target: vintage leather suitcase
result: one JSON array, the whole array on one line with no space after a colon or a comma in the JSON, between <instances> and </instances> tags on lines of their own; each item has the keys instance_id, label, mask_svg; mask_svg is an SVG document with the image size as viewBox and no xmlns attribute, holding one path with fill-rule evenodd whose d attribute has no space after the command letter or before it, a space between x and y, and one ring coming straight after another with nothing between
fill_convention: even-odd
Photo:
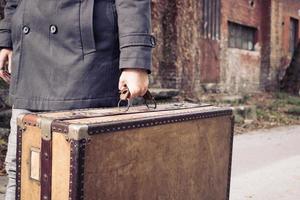
<instances>
[{"instance_id":1,"label":"vintage leather suitcase","mask_svg":"<svg viewBox=\"0 0 300 200\"><path fill-rule=\"evenodd\" d=\"M229 198L229 189L233 131L233 117L230 109L204 105L185 103L159 104L156 109L148 109L144 106L132 107L126 112L117 108L93 109L29 114L19 116L18 121L17 170L17 199L28 200L77 200L81 199L90 200L224 200Z\"/></svg>"}]
</instances>

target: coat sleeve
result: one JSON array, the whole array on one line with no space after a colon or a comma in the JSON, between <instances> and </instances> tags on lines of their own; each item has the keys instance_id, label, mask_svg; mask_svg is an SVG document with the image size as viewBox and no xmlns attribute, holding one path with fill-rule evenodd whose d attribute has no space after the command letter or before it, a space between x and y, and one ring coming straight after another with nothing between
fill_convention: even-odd
<instances>
[{"instance_id":1,"label":"coat sleeve","mask_svg":"<svg viewBox=\"0 0 300 200\"><path fill-rule=\"evenodd\" d=\"M12 48L11 31L11 19L18 5L19 0L6 0L6 4L4 8L4 17L0 22L0 48Z\"/></svg>"},{"instance_id":2,"label":"coat sleeve","mask_svg":"<svg viewBox=\"0 0 300 200\"><path fill-rule=\"evenodd\" d=\"M146 70L151 74L151 55L152 49L155 45L155 38L151 34L151 0L116 0L116 6L118 18L119 39L120 47L120 69L127 68L141 68Z\"/></svg>"}]
</instances>

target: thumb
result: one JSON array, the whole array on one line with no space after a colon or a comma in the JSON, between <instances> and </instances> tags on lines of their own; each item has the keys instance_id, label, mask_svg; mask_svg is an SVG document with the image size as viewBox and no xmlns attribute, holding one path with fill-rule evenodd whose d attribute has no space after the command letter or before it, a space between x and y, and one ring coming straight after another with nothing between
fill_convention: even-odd
<instances>
[{"instance_id":1,"label":"thumb","mask_svg":"<svg viewBox=\"0 0 300 200\"><path fill-rule=\"evenodd\" d=\"M119 90L122 90L125 85L126 85L126 81L124 77L124 75L123 73L120 77L119 81L119 85L118 86Z\"/></svg>"},{"instance_id":2,"label":"thumb","mask_svg":"<svg viewBox=\"0 0 300 200\"><path fill-rule=\"evenodd\" d=\"M11 52L8 56L8 72L11 73L12 63L12 56Z\"/></svg>"}]
</instances>

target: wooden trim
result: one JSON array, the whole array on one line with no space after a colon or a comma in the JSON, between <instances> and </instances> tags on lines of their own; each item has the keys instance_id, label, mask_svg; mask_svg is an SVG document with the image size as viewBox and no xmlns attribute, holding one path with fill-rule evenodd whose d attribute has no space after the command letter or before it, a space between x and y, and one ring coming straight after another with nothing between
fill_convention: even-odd
<instances>
[{"instance_id":1,"label":"wooden trim","mask_svg":"<svg viewBox=\"0 0 300 200\"><path fill-rule=\"evenodd\" d=\"M52 141L50 140L43 140L42 138L41 145L41 199L46 199L50 200L51 198L51 184L52 164Z\"/></svg>"},{"instance_id":2,"label":"wooden trim","mask_svg":"<svg viewBox=\"0 0 300 200\"><path fill-rule=\"evenodd\" d=\"M70 173L69 194L69 200L83 200L84 198L83 192L84 180L84 160L86 143L86 139L82 139L80 140L71 140L70 143L71 147L70 168Z\"/></svg>"},{"instance_id":3,"label":"wooden trim","mask_svg":"<svg viewBox=\"0 0 300 200\"><path fill-rule=\"evenodd\" d=\"M17 143L16 160L16 192L15 197L16 195L16 200L20 200L21 194L21 164L22 146L22 135L23 129L19 126L17 126Z\"/></svg>"},{"instance_id":4,"label":"wooden trim","mask_svg":"<svg viewBox=\"0 0 300 200\"><path fill-rule=\"evenodd\" d=\"M126 121L126 122L119 121L115 123L106 123L108 124L100 123L89 123L88 134L91 135L102 133L105 133L118 131L122 131L135 128L140 128L160 125L165 124L182 122L192 120L201 119L231 115L232 115L232 110L227 108L218 108L214 111L209 110L196 113L184 113L174 116L158 116L157 118L132 120L130 122ZM69 127L70 123L58 120L54 120L52 124L52 131L67 134L69 131Z\"/></svg>"},{"instance_id":5,"label":"wooden trim","mask_svg":"<svg viewBox=\"0 0 300 200\"><path fill-rule=\"evenodd\" d=\"M231 177L231 173L232 161L233 145L234 129L234 122L235 118L233 114L231 117L231 129L230 146L229 159L228 170L228 174L227 191L227 195L226 199L229 200L230 198L230 193Z\"/></svg>"},{"instance_id":6,"label":"wooden trim","mask_svg":"<svg viewBox=\"0 0 300 200\"><path fill-rule=\"evenodd\" d=\"M223 116L232 115L232 110L230 109L225 109L223 110L219 110L211 112L212 111L207 111L199 113L192 113L186 114L186 113L179 115L175 116L157 117L158 118L141 119L134 121L132 120L127 122L121 122L106 124L89 124L88 134L91 135L110 132L121 131L137 128L141 128L154 126L166 124L182 122L199 119L203 119Z\"/></svg>"}]
</instances>

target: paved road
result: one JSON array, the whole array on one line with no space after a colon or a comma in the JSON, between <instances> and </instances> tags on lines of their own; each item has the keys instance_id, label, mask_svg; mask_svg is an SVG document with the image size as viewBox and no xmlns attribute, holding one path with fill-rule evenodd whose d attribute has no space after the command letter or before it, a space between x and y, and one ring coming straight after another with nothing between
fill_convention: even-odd
<instances>
[{"instance_id":1,"label":"paved road","mask_svg":"<svg viewBox=\"0 0 300 200\"><path fill-rule=\"evenodd\" d=\"M231 184L231 196L230 200L300 200L300 126L293 126L289 127L284 127L267 130L251 132L246 134L236 136L234 139L232 175Z\"/></svg>"},{"instance_id":2,"label":"paved road","mask_svg":"<svg viewBox=\"0 0 300 200\"><path fill-rule=\"evenodd\" d=\"M290 127L284 127L267 130L256 131L241 135L235 136L234 140L231 188L230 200L300 200L300 126L292 126ZM0 177L0 200L4 200L4 185L6 181L6 177Z\"/></svg>"}]
</instances>

